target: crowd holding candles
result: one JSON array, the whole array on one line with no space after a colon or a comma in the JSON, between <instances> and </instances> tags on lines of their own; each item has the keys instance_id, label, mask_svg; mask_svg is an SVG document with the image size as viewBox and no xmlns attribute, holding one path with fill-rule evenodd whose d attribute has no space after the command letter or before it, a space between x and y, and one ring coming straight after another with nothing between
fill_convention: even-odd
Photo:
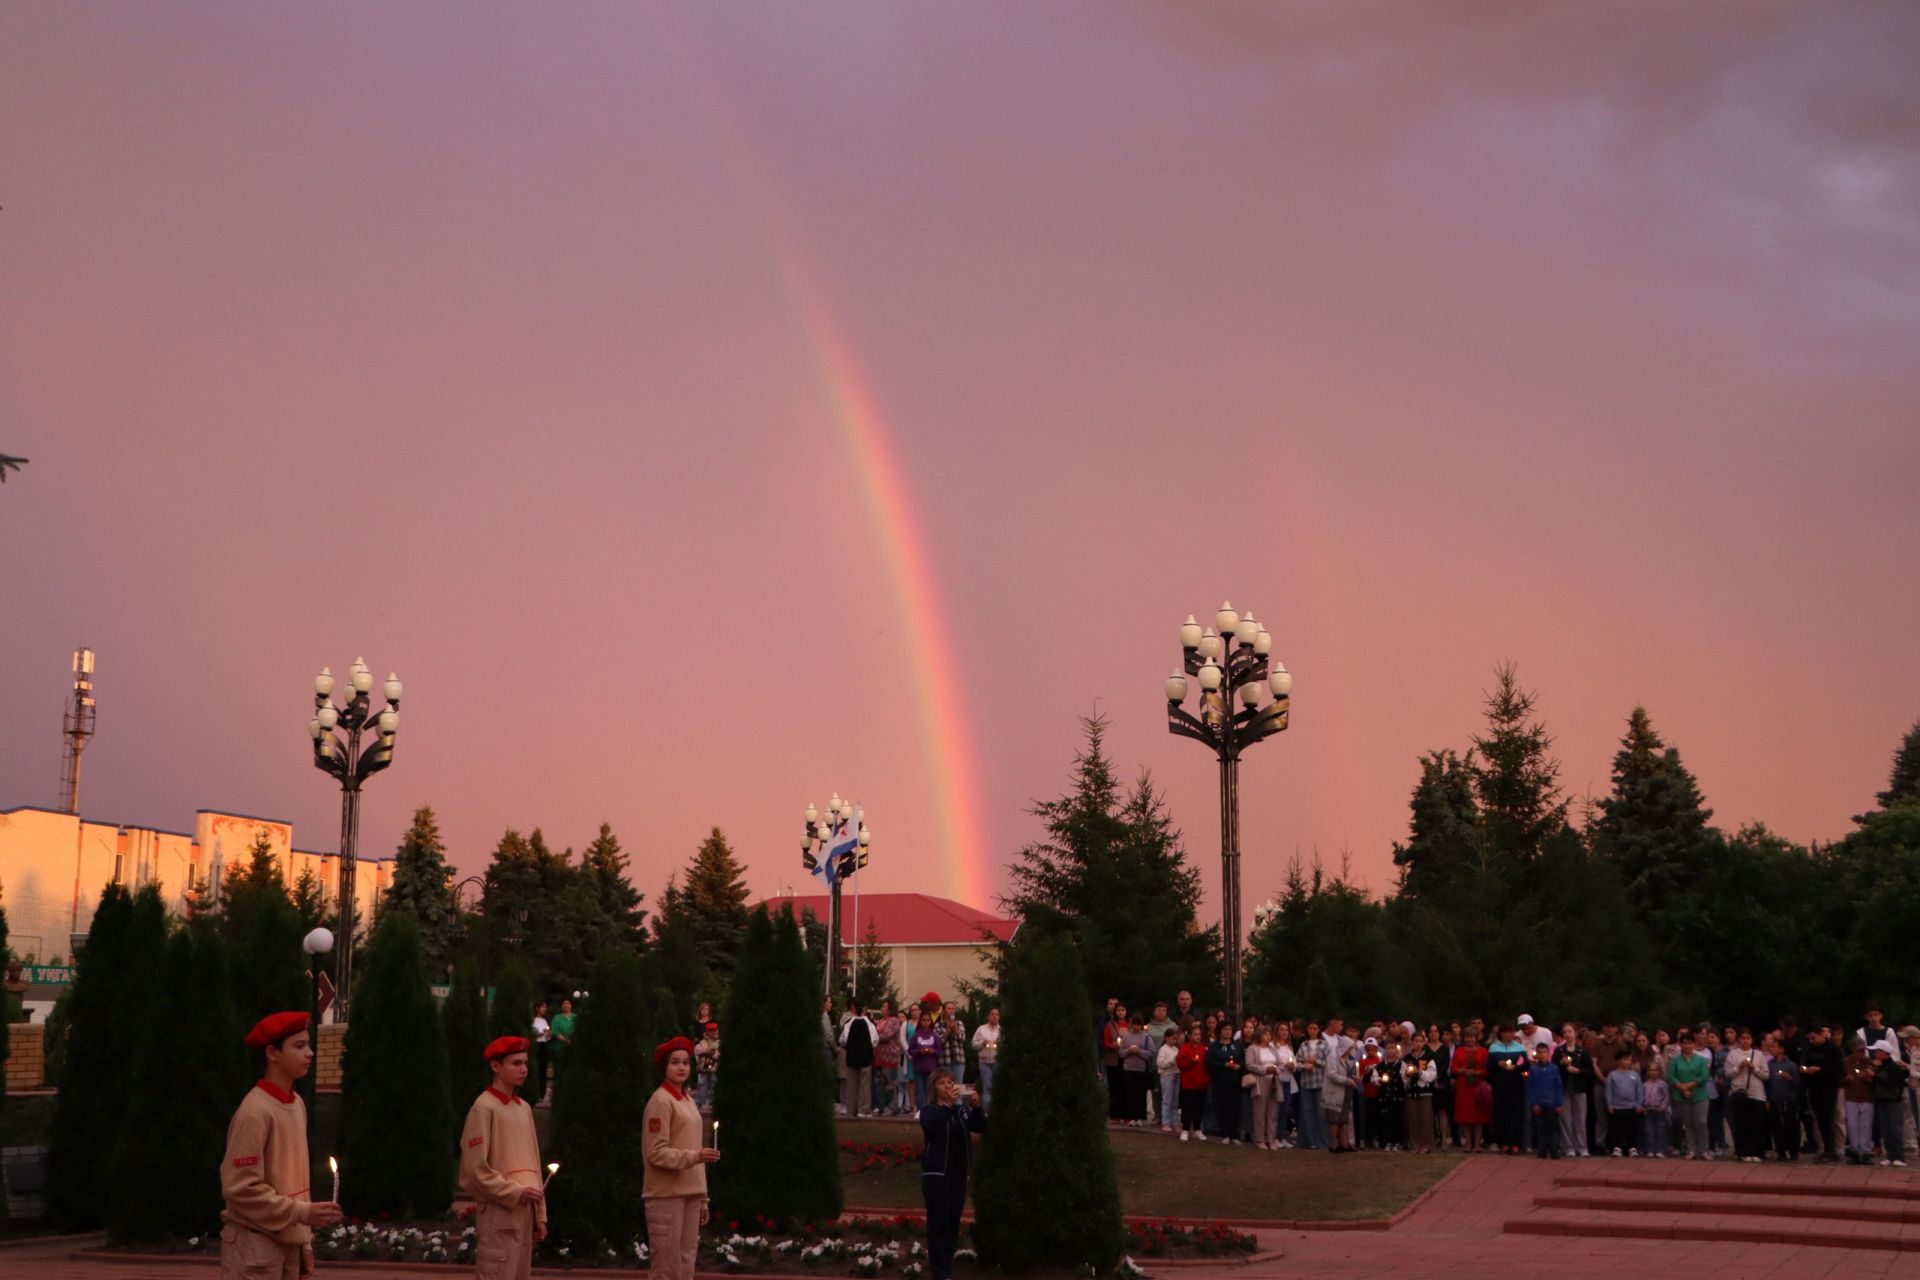
<instances>
[{"instance_id":1,"label":"crowd holding candles","mask_svg":"<svg viewBox=\"0 0 1920 1280\"><path fill-rule=\"evenodd\" d=\"M1874 1008L1853 1028L1822 1019L1803 1029L1789 1016L1765 1028L1709 1024L1643 1028L1630 1022L1544 1026L1525 1012L1509 1021L1480 1019L1425 1024L1385 1018L1350 1025L1344 1018L1230 1017L1224 1010L1202 1011L1184 991L1172 1004L1153 1003L1150 1015L1111 998L1097 1023L1101 1078L1112 1124L1266 1149L1492 1152L1546 1158L1614 1157L1842 1162L1903 1166L1920 1130L1920 1026L1890 1027Z\"/></svg>"}]
</instances>

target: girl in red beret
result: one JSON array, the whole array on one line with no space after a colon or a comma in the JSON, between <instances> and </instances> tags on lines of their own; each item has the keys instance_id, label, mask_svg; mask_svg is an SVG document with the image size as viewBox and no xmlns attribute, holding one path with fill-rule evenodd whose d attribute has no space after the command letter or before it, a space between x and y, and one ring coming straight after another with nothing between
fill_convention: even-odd
<instances>
[{"instance_id":1,"label":"girl in red beret","mask_svg":"<svg viewBox=\"0 0 1920 1280\"><path fill-rule=\"evenodd\" d=\"M263 1077L245 1096L230 1122L220 1170L224 1205L220 1252L222 1280L239 1280L243 1277L298 1280L314 1271L310 1231L339 1222L342 1216L337 1204L310 1201L306 1108L293 1087L309 1070L314 1057L306 1012L290 1011L263 1018L245 1037L246 1046L262 1057Z\"/></svg>"},{"instance_id":2,"label":"girl in red beret","mask_svg":"<svg viewBox=\"0 0 1920 1280\"><path fill-rule=\"evenodd\" d=\"M668 1280L692 1280L700 1227L709 1217L705 1166L719 1160L719 1150L702 1144L703 1120L687 1084L692 1071L695 1046L687 1037L675 1037L656 1047L655 1062L663 1067L663 1082L648 1101L643 1120L644 1185L643 1195L651 1252L650 1273Z\"/></svg>"},{"instance_id":3,"label":"girl in red beret","mask_svg":"<svg viewBox=\"0 0 1920 1280\"><path fill-rule=\"evenodd\" d=\"M530 1275L532 1247L545 1237L547 1221L540 1153L530 1106L517 1094L529 1075L529 1040L507 1035L492 1041L483 1052L493 1081L477 1098L467 1114L460 1141L460 1185L476 1202L476 1269L485 1280L525 1280Z\"/></svg>"}]
</instances>

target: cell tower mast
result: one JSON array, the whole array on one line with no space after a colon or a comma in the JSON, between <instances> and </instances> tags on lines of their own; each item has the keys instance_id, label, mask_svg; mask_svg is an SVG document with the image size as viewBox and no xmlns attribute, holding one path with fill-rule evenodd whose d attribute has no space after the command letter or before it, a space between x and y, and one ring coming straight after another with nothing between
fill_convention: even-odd
<instances>
[{"instance_id":1,"label":"cell tower mast","mask_svg":"<svg viewBox=\"0 0 1920 1280\"><path fill-rule=\"evenodd\" d=\"M96 710L93 694L92 677L95 667L95 654L90 648L82 647L75 651L72 662L74 677L72 696L63 719L64 756L60 789L60 803L63 811L77 814L81 758L86 742L94 735Z\"/></svg>"}]
</instances>

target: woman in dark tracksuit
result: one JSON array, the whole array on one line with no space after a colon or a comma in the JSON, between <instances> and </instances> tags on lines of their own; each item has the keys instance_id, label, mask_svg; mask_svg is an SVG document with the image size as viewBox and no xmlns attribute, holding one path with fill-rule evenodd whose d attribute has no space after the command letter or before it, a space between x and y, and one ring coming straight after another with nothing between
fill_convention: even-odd
<instances>
[{"instance_id":1,"label":"woman in dark tracksuit","mask_svg":"<svg viewBox=\"0 0 1920 1280\"><path fill-rule=\"evenodd\" d=\"M924 1138L922 1186L927 1211L930 1280L950 1280L970 1168L971 1134L985 1131L986 1115L979 1107L979 1095L971 1089L963 1090L947 1070L939 1070L931 1078L932 1102L918 1112Z\"/></svg>"}]
</instances>

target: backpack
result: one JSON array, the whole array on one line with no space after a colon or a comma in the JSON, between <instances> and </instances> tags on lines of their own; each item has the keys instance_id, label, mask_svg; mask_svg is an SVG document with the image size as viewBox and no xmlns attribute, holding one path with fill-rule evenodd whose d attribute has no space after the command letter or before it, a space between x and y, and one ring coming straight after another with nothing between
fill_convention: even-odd
<instances>
[{"instance_id":1,"label":"backpack","mask_svg":"<svg viewBox=\"0 0 1920 1280\"><path fill-rule=\"evenodd\" d=\"M846 1063L850 1068L869 1068L873 1062L873 1050L870 1023L863 1017L853 1019L849 1025L846 1047Z\"/></svg>"}]
</instances>

